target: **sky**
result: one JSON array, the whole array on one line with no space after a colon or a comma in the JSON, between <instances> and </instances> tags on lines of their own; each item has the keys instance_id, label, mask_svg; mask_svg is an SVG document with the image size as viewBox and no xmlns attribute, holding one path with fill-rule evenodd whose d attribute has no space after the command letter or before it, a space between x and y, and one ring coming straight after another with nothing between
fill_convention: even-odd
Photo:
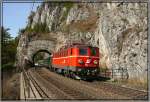
<instances>
[{"instance_id":1,"label":"sky","mask_svg":"<svg viewBox=\"0 0 150 102\"><path fill-rule=\"evenodd\" d=\"M3 20L2 18L3 23L2 25L6 28L10 28L10 30L8 31L11 35L12 37L16 37L18 34L19 29L24 28L26 27L27 23L27 19L32 9L34 12L39 4L40 6L40 3L33 3L35 4L31 3L3 3L3 7L2 5L3 9L2 8L3 12L3 15L2 13L3 18Z\"/></svg>"}]
</instances>

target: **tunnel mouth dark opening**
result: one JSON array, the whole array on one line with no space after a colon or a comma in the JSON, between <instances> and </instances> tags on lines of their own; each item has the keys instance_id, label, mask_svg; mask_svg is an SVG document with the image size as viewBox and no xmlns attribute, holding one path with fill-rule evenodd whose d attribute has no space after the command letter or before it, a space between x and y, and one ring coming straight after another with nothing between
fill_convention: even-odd
<instances>
[{"instance_id":1,"label":"tunnel mouth dark opening","mask_svg":"<svg viewBox=\"0 0 150 102\"><path fill-rule=\"evenodd\" d=\"M51 52L50 52L47 50L38 50L38 51L34 53L32 57L33 65L35 67L51 67Z\"/></svg>"}]
</instances>

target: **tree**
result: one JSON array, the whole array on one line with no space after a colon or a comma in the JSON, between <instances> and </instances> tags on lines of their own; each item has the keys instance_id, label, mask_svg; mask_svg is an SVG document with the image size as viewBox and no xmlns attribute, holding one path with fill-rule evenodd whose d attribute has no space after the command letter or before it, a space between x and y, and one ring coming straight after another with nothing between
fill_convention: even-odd
<instances>
[{"instance_id":1,"label":"tree","mask_svg":"<svg viewBox=\"0 0 150 102\"><path fill-rule=\"evenodd\" d=\"M18 40L17 38L15 39L12 37L11 36L9 32L7 32L11 29L7 28L6 29L3 27L1 27L2 37L2 43L1 41L2 45L2 51L1 49L2 54L1 52L2 58L2 68L12 68L15 61L16 52Z\"/></svg>"},{"instance_id":2,"label":"tree","mask_svg":"<svg viewBox=\"0 0 150 102\"><path fill-rule=\"evenodd\" d=\"M3 27L1 27L2 37L2 44L7 44L5 43L10 42L8 41L12 39L12 38L9 33L8 31L11 29L7 28L6 29Z\"/></svg>"}]
</instances>

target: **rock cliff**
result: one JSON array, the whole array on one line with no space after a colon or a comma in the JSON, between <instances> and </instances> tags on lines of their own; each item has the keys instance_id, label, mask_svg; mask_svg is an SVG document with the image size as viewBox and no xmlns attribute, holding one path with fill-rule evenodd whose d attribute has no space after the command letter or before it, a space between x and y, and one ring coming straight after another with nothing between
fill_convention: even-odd
<instances>
[{"instance_id":1,"label":"rock cliff","mask_svg":"<svg viewBox=\"0 0 150 102\"><path fill-rule=\"evenodd\" d=\"M130 78L136 78L142 81L145 81L147 77L147 37L148 39L147 32L147 3L43 3L38 7L36 12L32 12L28 19L28 24L26 28L31 28L30 29L26 29L26 33L22 34L22 37L20 37L20 45L18 45L18 53L20 49L24 48L20 46L26 41L22 40L25 35L30 41L38 39L47 39L55 42L55 51L56 51L67 43L76 42L88 43L90 45L99 47L101 55L100 58L100 67L104 68L113 69L118 69L123 70L126 75ZM30 31L38 26L36 25L41 25L41 26L45 25L44 31L47 31L47 34L41 33L34 33ZM117 71L118 73L122 73L118 70ZM17 54L20 55L21 52Z\"/></svg>"}]
</instances>

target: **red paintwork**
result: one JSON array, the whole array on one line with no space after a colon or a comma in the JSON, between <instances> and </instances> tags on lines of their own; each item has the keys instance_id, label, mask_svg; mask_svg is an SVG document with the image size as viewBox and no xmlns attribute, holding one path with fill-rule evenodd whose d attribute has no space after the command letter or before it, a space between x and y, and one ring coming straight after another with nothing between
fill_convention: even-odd
<instances>
[{"instance_id":1,"label":"red paintwork","mask_svg":"<svg viewBox=\"0 0 150 102\"><path fill-rule=\"evenodd\" d=\"M99 48L95 47L93 48L96 50L96 54L95 56L91 56L90 47L85 45L74 45L68 48L64 49L63 49L55 53L53 53L52 62L52 66L57 66L57 68L59 68L63 69L69 66L69 67L73 67L88 68L98 68L99 66ZM79 48L83 48L87 49L87 55L79 55ZM85 64L79 64L78 60L81 59L82 59L84 63ZM91 58L91 63L86 64L87 59L88 59ZM94 60L97 60L97 64L94 64ZM71 48L72 50L72 55L71 52Z\"/></svg>"}]
</instances>

